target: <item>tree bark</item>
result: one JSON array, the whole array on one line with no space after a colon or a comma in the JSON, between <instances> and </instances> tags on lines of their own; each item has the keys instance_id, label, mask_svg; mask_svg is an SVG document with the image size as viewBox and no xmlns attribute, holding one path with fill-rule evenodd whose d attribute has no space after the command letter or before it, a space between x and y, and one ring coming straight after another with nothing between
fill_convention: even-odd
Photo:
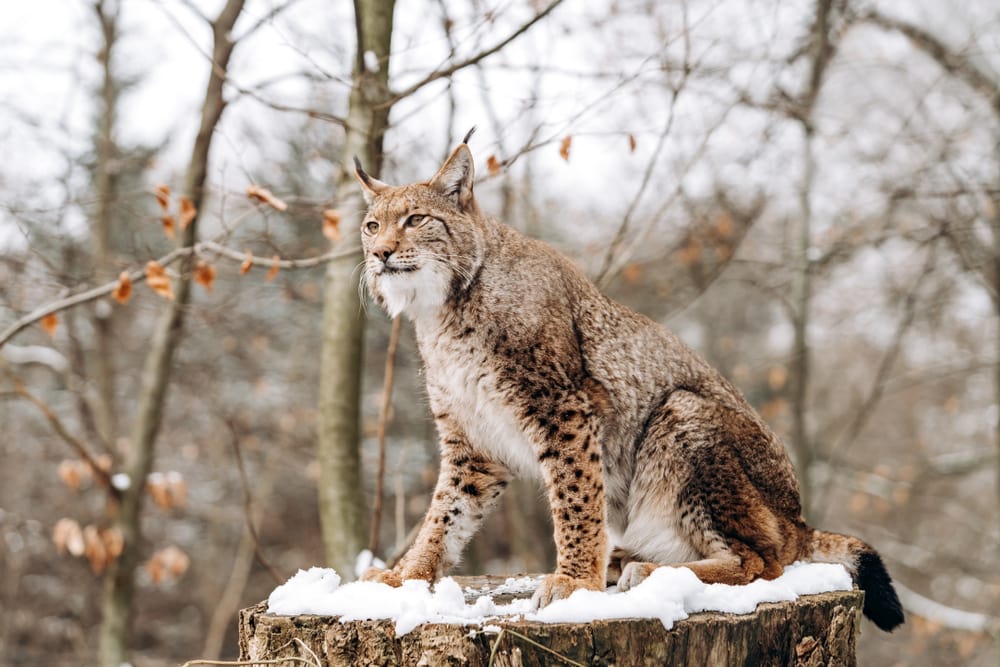
<instances>
[{"instance_id":1,"label":"tree bark","mask_svg":"<svg viewBox=\"0 0 1000 667\"><path fill-rule=\"evenodd\" d=\"M102 603L102 622L99 634L99 664L103 667L117 667L128 662L129 626L134 595L134 575L141 556L141 515L146 479L152 468L155 444L161 423L172 367L173 356L180 343L184 319L190 297L192 255L187 255L181 260L179 276L174 285L175 300L166 303L156 324L144 367L128 459L124 468L130 480L130 487L122 492L115 524L125 540L121 556L110 565L104 579ZM229 35L244 5L244 0L229 0L212 26L214 39L211 70L202 108L200 126L188 166L183 190L199 212L203 203L209 153L214 131L224 109L223 86L227 66L234 46ZM192 246L197 238L199 213L179 235L181 246Z\"/></svg>"},{"instance_id":2,"label":"tree bark","mask_svg":"<svg viewBox=\"0 0 1000 667\"><path fill-rule=\"evenodd\" d=\"M94 7L100 25L103 43L97 59L102 68L102 81L100 93L101 104L95 141L96 159L94 178L96 205L92 221L92 237L94 245L94 275L98 284L108 282L113 276L111 240L113 231L113 213L118 199L118 168L119 150L114 137L119 87L113 69L112 58L118 39L118 3L99 0ZM97 429L105 443L113 446L118 434L117 412L115 408L115 382L113 330L113 311L107 299L98 302L94 310L95 346L93 359L98 399L96 407Z\"/></svg>"},{"instance_id":3,"label":"tree bark","mask_svg":"<svg viewBox=\"0 0 1000 667\"><path fill-rule=\"evenodd\" d=\"M336 185L336 197L345 229L345 239L339 243L343 249L358 248L358 255L329 262L325 278L323 327L318 408L319 509L326 562L346 577L354 572L354 558L366 546L365 509L361 484L359 405L365 317L359 298L357 268L360 257L360 239L355 230L363 210L362 196L354 177L353 156L358 156L369 173L376 176L380 173L383 154L382 147L391 105L388 76L394 0L355 0L358 45L355 63L354 84L350 94L341 171ZM373 54L378 67L366 67L365 53Z\"/></svg>"},{"instance_id":4,"label":"tree bark","mask_svg":"<svg viewBox=\"0 0 1000 667\"><path fill-rule=\"evenodd\" d=\"M826 667L853 666L861 618L862 592L841 591L804 597L792 602L761 604L755 612L743 616L710 612L694 614L667 631L657 619L628 619L576 624L547 624L523 621L490 620L500 631L485 632L477 626L424 624L403 637L396 637L392 620L341 622L335 617L313 616L284 617L266 614L266 602L240 611L240 660L249 661L295 656L311 659L310 650L324 667L361 664L394 665L562 665L566 664L631 666L648 665L678 666L731 665ZM483 577L457 577L463 587L481 588ZM494 576L489 583L495 585L504 579Z\"/></svg>"}]
</instances>

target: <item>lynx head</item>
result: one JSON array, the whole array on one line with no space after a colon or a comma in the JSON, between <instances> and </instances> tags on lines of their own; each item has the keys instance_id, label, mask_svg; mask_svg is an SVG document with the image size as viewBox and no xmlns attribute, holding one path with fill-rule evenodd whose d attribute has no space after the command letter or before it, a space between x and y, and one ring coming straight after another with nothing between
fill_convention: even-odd
<instances>
[{"instance_id":1,"label":"lynx head","mask_svg":"<svg viewBox=\"0 0 1000 667\"><path fill-rule=\"evenodd\" d=\"M451 298L455 298L468 288L481 262L482 219L473 193L474 171L472 156L466 143L461 143L430 181L395 187L381 182L366 173L355 157L356 173L369 207L361 226L362 245L365 258L364 278L370 291L392 317L404 312L413 319L436 312Z\"/></svg>"}]
</instances>

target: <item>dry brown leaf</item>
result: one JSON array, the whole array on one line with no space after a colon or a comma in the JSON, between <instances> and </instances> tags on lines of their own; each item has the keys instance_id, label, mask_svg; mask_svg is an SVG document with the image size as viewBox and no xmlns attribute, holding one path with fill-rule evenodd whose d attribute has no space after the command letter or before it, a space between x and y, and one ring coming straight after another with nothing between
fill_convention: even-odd
<instances>
[{"instance_id":1,"label":"dry brown leaf","mask_svg":"<svg viewBox=\"0 0 1000 667\"><path fill-rule=\"evenodd\" d=\"M167 488L170 495L172 506L179 507L184 505L186 501L187 489L186 484L181 474L175 471L169 471L166 475Z\"/></svg>"},{"instance_id":2,"label":"dry brown leaf","mask_svg":"<svg viewBox=\"0 0 1000 667\"><path fill-rule=\"evenodd\" d=\"M75 460L65 459L58 465L58 475L64 484L69 488L74 491L79 489L83 476L79 462Z\"/></svg>"},{"instance_id":3,"label":"dry brown leaf","mask_svg":"<svg viewBox=\"0 0 1000 667\"><path fill-rule=\"evenodd\" d=\"M559 153L562 158L567 161L569 160L570 150L572 139L572 135L568 135L562 139L559 150Z\"/></svg>"},{"instance_id":4,"label":"dry brown leaf","mask_svg":"<svg viewBox=\"0 0 1000 667\"><path fill-rule=\"evenodd\" d=\"M679 262L684 266L691 267L700 262L702 257L702 243L696 238L690 238L683 248L677 252Z\"/></svg>"},{"instance_id":5,"label":"dry brown leaf","mask_svg":"<svg viewBox=\"0 0 1000 667\"><path fill-rule=\"evenodd\" d=\"M767 382L770 389L776 392L785 387L788 377L788 369L782 365L774 365L768 371L768 375Z\"/></svg>"},{"instance_id":6,"label":"dry brown leaf","mask_svg":"<svg viewBox=\"0 0 1000 667\"><path fill-rule=\"evenodd\" d=\"M144 564L144 568L149 575L153 584L158 584L165 578L165 568L157 553L148 561Z\"/></svg>"},{"instance_id":7,"label":"dry brown leaf","mask_svg":"<svg viewBox=\"0 0 1000 667\"><path fill-rule=\"evenodd\" d=\"M67 518L61 518L56 523L53 529L53 541L57 549L60 554L68 551L71 555L78 556L84 553L84 544L82 532L79 525L75 520Z\"/></svg>"},{"instance_id":8,"label":"dry brown leaf","mask_svg":"<svg viewBox=\"0 0 1000 667\"><path fill-rule=\"evenodd\" d=\"M161 220L163 231L166 237L171 240L175 238L175 231L176 225L174 215L166 214L161 217Z\"/></svg>"},{"instance_id":9,"label":"dry brown leaf","mask_svg":"<svg viewBox=\"0 0 1000 667\"><path fill-rule=\"evenodd\" d=\"M216 271L213 266L200 259L195 266L193 278L195 282L203 286L207 292L211 292L216 275Z\"/></svg>"},{"instance_id":10,"label":"dry brown leaf","mask_svg":"<svg viewBox=\"0 0 1000 667\"><path fill-rule=\"evenodd\" d=\"M146 492L160 509L168 510L173 506L171 493L164 476L159 473L152 473L148 476L145 488Z\"/></svg>"},{"instance_id":11,"label":"dry brown leaf","mask_svg":"<svg viewBox=\"0 0 1000 667\"><path fill-rule=\"evenodd\" d=\"M118 283L112 293L112 297L121 304L125 304L129 300L132 293L132 283L130 275L127 271L122 271L119 277Z\"/></svg>"},{"instance_id":12,"label":"dry brown leaf","mask_svg":"<svg viewBox=\"0 0 1000 667\"><path fill-rule=\"evenodd\" d=\"M272 255L272 264L266 276L266 280L269 282L273 281L278 274L280 268L278 264L280 257L277 255Z\"/></svg>"},{"instance_id":13,"label":"dry brown leaf","mask_svg":"<svg viewBox=\"0 0 1000 667\"><path fill-rule=\"evenodd\" d=\"M41 318L40 323L43 329L50 337L54 337L55 332L58 326L58 318L55 313L51 313Z\"/></svg>"},{"instance_id":14,"label":"dry brown leaf","mask_svg":"<svg viewBox=\"0 0 1000 667\"><path fill-rule=\"evenodd\" d=\"M628 140L630 153L634 153L637 147L637 142L633 134L629 133L628 136Z\"/></svg>"},{"instance_id":15,"label":"dry brown leaf","mask_svg":"<svg viewBox=\"0 0 1000 667\"><path fill-rule=\"evenodd\" d=\"M147 283L152 290L162 297L172 300L174 299L174 294L170 278L166 273L164 267L154 260L147 262L145 271Z\"/></svg>"},{"instance_id":16,"label":"dry brown leaf","mask_svg":"<svg viewBox=\"0 0 1000 667\"><path fill-rule=\"evenodd\" d=\"M246 194L252 200L263 203L279 211L285 211L287 208L287 204L273 195L268 189L255 185L248 186Z\"/></svg>"},{"instance_id":17,"label":"dry brown leaf","mask_svg":"<svg viewBox=\"0 0 1000 667\"><path fill-rule=\"evenodd\" d=\"M178 578L184 574L190 565L190 559L184 551L172 545L161 551L168 573L174 578Z\"/></svg>"},{"instance_id":18,"label":"dry brown leaf","mask_svg":"<svg viewBox=\"0 0 1000 667\"><path fill-rule=\"evenodd\" d=\"M100 530L101 537L105 547L109 560L112 561L122 554L124 544L124 540L123 535L120 529L115 527Z\"/></svg>"},{"instance_id":19,"label":"dry brown leaf","mask_svg":"<svg viewBox=\"0 0 1000 667\"><path fill-rule=\"evenodd\" d=\"M247 250L245 258L240 266L240 274L243 275L249 272L253 265L253 256L249 250Z\"/></svg>"},{"instance_id":20,"label":"dry brown leaf","mask_svg":"<svg viewBox=\"0 0 1000 667\"><path fill-rule=\"evenodd\" d=\"M622 276L625 282L630 285L637 285L641 280L644 272L642 265L635 263L631 263L624 267L622 271Z\"/></svg>"},{"instance_id":21,"label":"dry brown leaf","mask_svg":"<svg viewBox=\"0 0 1000 667\"><path fill-rule=\"evenodd\" d=\"M160 184L153 190L158 203L162 210L165 212L169 209L169 201L171 190L169 186L164 184Z\"/></svg>"},{"instance_id":22,"label":"dry brown leaf","mask_svg":"<svg viewBox=\"0 0 1000 667\"><path fill-rule=\"evenodd\" d=\"M149 574L154 584L181 577L187 570L190 564L190 559L187 554L176 546L172 545L154 553L144 567Z\"/></svg>"},{"instance_id":23,"label":"dry brown leaf","mask_svg":"<svg viewBox=\"0 0 1000 667\"><path fill-rule=\"evenodd\" d=\"M182 230L187 228L189 224L193 221L197 214L197 210L192 201L187 197L181 197L180 200L179 223Z\"/></svg>"},{"instance_id":24,"label":"dry brown leaf","mask_svg":"<svg viewBox=\"0 0 1000 667\"><path fill-rule=\"evenodd\" d=\"M109 560L107 550L105 546L104 541L97 526L93 525L87 525L83 530L83 537L85 545L85 555L89 561L92 570L95 575L101 573L105 568Z\"/></svg>"},{"instance_id":25,"label":"dry brown leaf","mask_svg":"<svg viewBox=\"0 0 1000 667\"><path fill-rule=\"evenodd\" d=\"M102 471L106 473L110 473L112 467L113 461L110 455L106 454L101 454L96 456L94 460L98 468Z\"/></svg>"},{"instance_id":26,"label":"dry brown leaf","mask_svg":"<svg viewBox=\"0 0 1000 667\"><path fill-rule=\"evenodd\" d=\"M322 230L325 237L331 241L341 241L342 235L340 230L341 216L338 210L334 209L325 209L323 212L323 219Z\"/></svg>"},{"instance_id":27,"label":"dry brown leaf","mask_svg":"<svg viewBox=\"0 0 1000 667\"><path fill-rule=\"evenodd\" d=\"M501 171L501 165L499 161L495 155L490 155L487 160L487 170L490 175L498 175Z\"/></svg>"}]
</instances>

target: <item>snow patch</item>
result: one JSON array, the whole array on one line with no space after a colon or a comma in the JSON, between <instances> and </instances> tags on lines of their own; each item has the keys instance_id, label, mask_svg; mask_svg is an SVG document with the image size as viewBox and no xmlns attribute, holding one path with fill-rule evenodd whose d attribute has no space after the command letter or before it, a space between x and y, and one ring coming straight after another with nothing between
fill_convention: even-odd
<instances>
[{"instance_id":1,"label":"snow patch","mask_svg":"<svg viewBox=\"0 0 1000 667\"><path fill-rule=\"evenodd\" d=\"M715 611L739 614L751 613L761 602L791 601L799 596L837 590L851 590L853 580L840 564L796 563L786 568L782 576L772 581L758 580L744 586L702 583L688 568L663 567L656 570L642 583L626 592L619 592L614 588L601 592L580 590L537 611L532 609L530 599L515 600L507 604L497 604L486 594L469 605L458 582L447 576L432 588L426 581L408 580L398 589L376 582L358 582L341 585L341 577L334 570L315 567L299 572L273 591L268 600L268 613L289 616L308 614L338 616L341 622L382 619L394 620L396 636L403 636L424 622L483 626L483 632L499 632L496 621L526 620L547 623L584 623L598 620L632 618L656 618L668 629L694 612ZM501 587L512 593L530 590L538 583L534 577L510 578Z\"/></svg>"}]
</instances>

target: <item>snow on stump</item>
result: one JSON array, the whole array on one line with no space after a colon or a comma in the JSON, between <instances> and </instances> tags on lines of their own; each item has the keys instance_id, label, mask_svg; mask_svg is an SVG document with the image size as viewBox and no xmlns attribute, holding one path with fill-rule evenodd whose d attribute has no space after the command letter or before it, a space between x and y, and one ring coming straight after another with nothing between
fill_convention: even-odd
<instances>
[{"instance_id":1,"label":"snow on stump","mask_svg":"<svg viewBox=\"0 0 1000 667\"><path fill-rule=\"evenodd\" d=\"M352 665L468 665L472 666L613 665L620 667L644 665L703 666L728 665L834 667L855 665L856 640L860 627L863 593L855 590L834 590L778 602L761 602L751 613L681 612L676 622L665 616L649 618L617 618L579 622L544 622L531 613L473 618L453 618L447 622L420 622L420 613L402 612L398 616L376 620L346 620L350 615L280 615L269 613L267 600L240 612L239 633L241 661L268 660L268 664L329 666ZM512 586L513 578L493 577L454 577L447 595L460 591L467 609L526 609L536 578L517 579L530 585ZM437 592L429 593L425 587L422 594L432 596L417 605L424 612L435 609ZM374 604L368 590L355 589L368 597L358 604Z\"/></svg>"}]
</instances>

